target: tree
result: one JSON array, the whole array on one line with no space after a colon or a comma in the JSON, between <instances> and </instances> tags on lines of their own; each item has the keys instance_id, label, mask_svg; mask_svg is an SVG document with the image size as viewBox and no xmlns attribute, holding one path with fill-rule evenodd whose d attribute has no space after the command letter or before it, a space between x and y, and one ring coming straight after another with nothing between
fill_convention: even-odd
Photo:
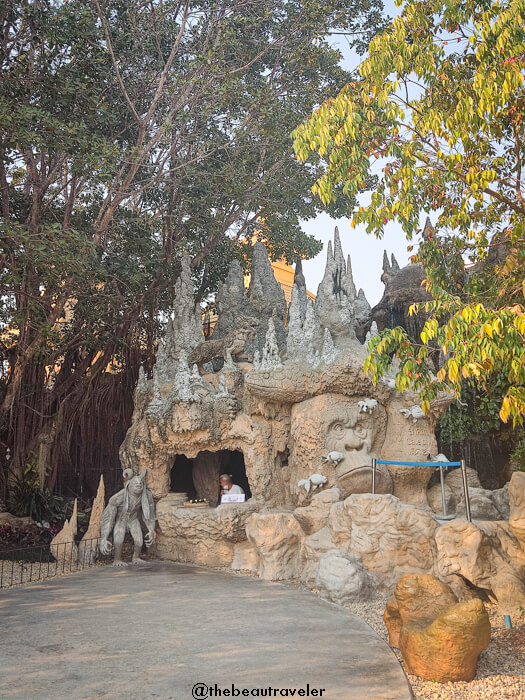
<instances>
[{"instance_id":1,"label":"tree","mask_svg":"<svg viewBox=\"0 0 525 700\"><path fill-rule=\"evenodd\" d=\"M150 370L163 312L170 308L182 250L193 256L197 300L212 292L232 256L241 256L241 242L260 229L277 257L315 254L319 243L301 233L299 220L313 217L321 207L308 190L311 171L295 161L288 136L297 119L343 86L349 76L339 66L339 55L324 39L332 26L353 33L356 45L372 36L380 2L340 2L228 0L134 3L123 0L34 0L28 3L11 0L0 7L2 74L0 78L0 181L2 213L0 271L2 367L0 422L3 443L11 448L13 470L20 475L31 450L43 455L47 484L52 487L74 460L78 485L83 482L87 462L96 463L97 471L116 450L131 417L131 394L141 360ZM343 202L330 207L344 214L349 205Z\"/></svg>"},{"instance_id":2,"label":"tree","mask_svg":"<svg viewBox=\"0 0 525 700\"><path fill-rule=\"evenodd\" d=\"M411 343L402 328L391 329L372 341L365 369L377 380L396 355L400 362L395 385L401 390L411 387L419 391L424 410L439 390L459 390L465 380L485 386L502 375L506 384L500 407L500 419L522 423L525 412L525 247L525 206L523 185L525 96L524 89L525 45L525 3L521 0L488 1L408 0L389 28L372 40L358 80L348 83L336 98L327 100L294 134L296 154L304 161L312 151L324 159L325 170L313 188L324 203L332 201L340 187L346 196L356 197L370 173L378 174L378 186L369 203L353 212L352 225L365 224L368 232L380 237L388 221L398 220L409 239L419 232L423 213L435 212L435 222L412 259L424 263L427 276L426 285L435 300L412 308L413 313L424 310L429 316L418 343ZM440 368L435 377L429 359L438 355Z\"/></svg>"}]
</instances>

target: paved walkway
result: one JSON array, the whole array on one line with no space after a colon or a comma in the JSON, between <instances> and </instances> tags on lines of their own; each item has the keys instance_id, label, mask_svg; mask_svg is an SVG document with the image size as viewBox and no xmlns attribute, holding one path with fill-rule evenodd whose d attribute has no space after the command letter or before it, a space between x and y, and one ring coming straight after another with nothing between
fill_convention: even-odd
<instances>
[{"instance_id":1,"label":"paved walkway","mask_svg":"<svg viewBox=\"0 0 525 700\"><path fill-rule=\"evenodd\" d=\"M88 698L190 700L194 684L212 686L213 693L200 685L194 697L321 697L327 700L409 700L411 695L405 675L389 647L358 617L307 592L290 589L278 584L182 565L154 562L143 567L97 568L74 575L0 592L0 699L78 700ZM231 691L220 695L215 692L216 688ZM240 692L232 695L232 682Z\"/></svg>"}]
</instances>

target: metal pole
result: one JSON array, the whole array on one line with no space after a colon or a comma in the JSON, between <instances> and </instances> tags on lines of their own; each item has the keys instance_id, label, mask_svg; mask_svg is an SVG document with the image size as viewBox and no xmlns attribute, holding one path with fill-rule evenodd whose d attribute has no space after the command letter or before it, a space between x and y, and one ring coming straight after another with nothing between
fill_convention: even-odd
<instances>
[{"instance_id":1,"label":"metal pole","mask_svg":"<svg viewBox=\"0 0 525 700\"><path fill-rule=\"evenodd\" d=\"M470 505L466 467L465 460L461 460L461 466L463 485L466 512L467 520L471 522L472 521Z\"/></svg>"},{"instance_id":2,"label":"metal pole","mask_svg":"<svg viewBox=\"0 0 525 700\"><path fill-rule=\"evenodd\" d=\"M375 485L376 467L376 460L377 459L373 458L372 463L372 494L375 494Z\"/></svg>"},{"instance_id":3,"label":"metal pole","mask_svg":"<svg viewBox=\"0 0 525 700\"><path fill-rule=\"evenodd\" d=\"M443 466L441 465L439 466L440 474L441 491L442 499L442 505L443 515L447 517L446 504L446 497L445 492L444 477Z\"/></svg>"}]
</instances>

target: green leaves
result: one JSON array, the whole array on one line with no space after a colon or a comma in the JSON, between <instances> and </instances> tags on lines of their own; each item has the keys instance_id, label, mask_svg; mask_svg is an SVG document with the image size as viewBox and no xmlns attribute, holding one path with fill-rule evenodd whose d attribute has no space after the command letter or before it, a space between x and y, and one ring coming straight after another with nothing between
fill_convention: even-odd
<instances>
[{"instance_id":1,"label":"green leaves","mask_svg":"<svg viewBox=\"0 0 525 700\"><path fill-rule=\"evenodd\" d=\"M300 161L317 152L327 164L313 191L324 202L329 202L340 192L355 197L368 175L382 171L370 204L353 209L352 225L364 225L369 233L381 236L388 221L399 221L408 239L420 233L421 216L435 211L433 227L426 232L412 261L423 263L427 274L426 287L436 301L418 310L430 315L419 337L411 342L396 329L386 332L371 350L367 369L376 379L386 368L384 357L394 355L400 360L398 388L414 387L425 401L446 387L459 391L465 379L483 384L501 372L508 386L501 404L501 420L523 421L524 350L525 188L522 181L525 135L525 0L453 3L439 0L424 3L408 0L388 30L374 38L360 70L360 80L348 84L336 98L325 103L294 132L294 148ZM433 363L437 376L430 374L429 363Z\"/></svg>"}]
</instances>

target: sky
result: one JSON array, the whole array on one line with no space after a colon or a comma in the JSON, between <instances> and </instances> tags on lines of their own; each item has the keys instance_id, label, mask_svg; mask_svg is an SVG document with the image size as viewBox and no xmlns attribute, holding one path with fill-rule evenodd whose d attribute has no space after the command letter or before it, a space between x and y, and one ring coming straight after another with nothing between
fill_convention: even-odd
<instances>
[{"instance_id":1,"label":"sky","mask_svg":"<svg viewBox=\"0 0 525 700\"><path fill-rule=\"evenodd\" d=\"M383 251L386 249L389 256L393 253L401 267L408 264L411 253L407 252L407 241L401 227L393 221L386 225L384 238L379 240L365 232L365 227L361 225L354 229L350 228L350 219L335 220L323 213L313 220L301 222L303 230L323 242L323 249L314 259L303 262L303 270L308 290L315 294L324 272L326 257L326 247L329 240L333 239L334 227L338 226L344 254L351 256L354 281L357 289L362 288L369 302L373 307L383 296L384 287L380 279L382 272ZM333 37L333 44L339 48L343 55L342 65L349 70L355 68L360 59L350 51L344 37ZM399 13L392 0L385 0L385 12L392 17Z\"/></svg>"}]
</instances>

